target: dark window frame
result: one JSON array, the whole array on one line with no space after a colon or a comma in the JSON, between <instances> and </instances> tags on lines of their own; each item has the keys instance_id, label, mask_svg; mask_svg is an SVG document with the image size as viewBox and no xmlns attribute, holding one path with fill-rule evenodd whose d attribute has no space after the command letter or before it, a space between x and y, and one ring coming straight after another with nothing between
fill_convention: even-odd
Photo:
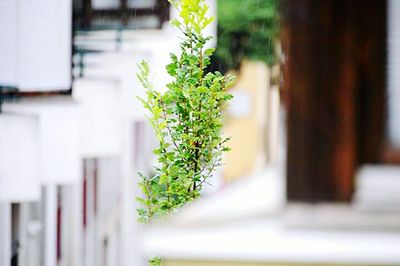
<instances>
[{"instance_id":1,"label":"dark window frame","mask_svg":"<svg viewBox=\"0 0 400 266\"><path fill-rule=\"evenodd\" d=\"M161 28L164 22L168 21L169 17L169 3L164 0L155 0L155 7L147 7L129 8L127 0L120 0L118 8L102 9L94 9L92 6L92 0L82 0L81 9L79 10L74 10L74 21L78 21L77 27L81 29L90 29L92 25L94 20L104 17L111 18L117 18L120 20L121 26L126 27L130 19L134 17L142 17L154 15L158 18L158 28Z\"/></svg>"}]
</instances>

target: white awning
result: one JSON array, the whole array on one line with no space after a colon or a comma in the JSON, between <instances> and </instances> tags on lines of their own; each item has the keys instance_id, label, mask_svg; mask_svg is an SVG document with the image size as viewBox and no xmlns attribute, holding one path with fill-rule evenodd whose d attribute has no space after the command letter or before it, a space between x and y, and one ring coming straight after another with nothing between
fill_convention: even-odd
<instances>
[{"instance_id":1,"label":"white awning","mask_svg":"<svg viewBox=\"0 0 400 266\"><path fill-rule=\"evenodd\" d=\"M0 58L2 58L2 63L0 67L0 86L16 87L21 91L43 91L66 90L70 89L71 85L71 56L72 4L72 0L2 0L0 3L0 35L2 39L0 43Z\"/></svg>"},{"instance_id":2,"label":"white awning","mask_svg":"<svg viewBox=\"0 0 400 266\"><path fill-rule=\"evenodd\" d=\"M107 80L79 79L74 82L73 97L79 103L80 107L79 124L80 130L80 136L79 143L81 156L85 158L89 158L118 155L121 151L122 127L122 121L120 100L120 91L118 81Z\"/></svg>"},{"instance_id":3,"label":"white awning","mask_svg":"<svg viewBox=\"0 0 400 266\"><path fill-rule=\"evenodd\" d=\"M40 185L38 172L39 156L38 129L38 119L34 116L2 114L0 116L0 202L15 202L34 201L40 199Z\"/></svg>"},{"instance_id":4,"label":"white awning","mask_svg":"<svg viewBox=\"0 0 400 266\"><path fill-rule=\"evenodd\" d=\"M60 97L58 98L43 98L39 100L26 100L15 103L7 103L3 105L3 110L10 113L30 115L37 115L39 120L39 177L42 184L67 184L77 182L81 179L81 160L79 154L79 140L78 105L72 101L71 97Z\"/></svg>"}]
</instances>

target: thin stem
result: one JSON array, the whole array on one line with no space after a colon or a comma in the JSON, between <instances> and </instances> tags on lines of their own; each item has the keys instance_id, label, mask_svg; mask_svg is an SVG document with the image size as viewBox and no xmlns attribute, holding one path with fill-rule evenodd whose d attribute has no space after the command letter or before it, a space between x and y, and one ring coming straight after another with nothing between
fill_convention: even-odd
<instances>
[{"instance_id":1,"label":"thin stem","mask_svg":"<svg viewBox=\"0 0 400 266\"><path fill-rule=\"evenodd\" d=\"M181 151L177 144L177 140L173 137L172 131L168 122L167 115L165 109L164 104L162 100L160 100L161 107L163 115L164 120L166 125L166 127L171 138L172 142L178 151L180 154L181 152Z\"/></svg>"}]
</instances>

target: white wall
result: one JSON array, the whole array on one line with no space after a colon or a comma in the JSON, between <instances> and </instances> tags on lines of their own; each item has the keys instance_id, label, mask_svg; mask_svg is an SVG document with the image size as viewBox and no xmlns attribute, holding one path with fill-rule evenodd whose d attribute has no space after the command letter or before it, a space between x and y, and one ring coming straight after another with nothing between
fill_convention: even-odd
<instances>
[{"instance_id":1,"label":"white wall","mask_svg":"<svg viewBox=\"0 0 400 266\"><path fill-rule=\"evenodd\" d=\"M18 51L17 46L17 25L16 21L17 13L17 0L2 0L0 3L0 35L2 40L0 43L0 57L2 58L2 62L0 65L0 85L13 86L17 86L17 60L16 60Z\"/></svg>"},{"instance_id":2,"label":"white wall","mask_svg":"<svg viewBox=\"0 0 400 266\"><path fill-rule=\"evenodd\" d=\"M80 177L81 161L79 157L79 150L78 145L79 141L78 106L68 97L59 97L61 98L28 99L13 103L4 103L2 107L3 111L12 114L36 116L38 120L38 128L39 132L37 138L39 145L39 161L38 170L41 184L66 184L79 181ZM25 132L17 131L24 136ZM12 134L12 130L6 131Z\"/></svg>"},{"instance_id":3,"label":"white wall","mask_svg":"<svg viewBox=\"0 0 400 266\"><path fill-rule=\"evenodd\" d=\"M79 145L81 157L90 158L104 156L114 156L120 154L122 145L121 141L122 119L119 100L121 99L121 94L118 82L116 80L104 79L100 80L92 79L81 79L75 79L74 85L73 96L80 106L79 115Z\"/></svg>"},{"instance_id":4,"label":"white wall","mask_svg":"<svg viewBox=\"0 0 400 266\"><path fill-rule=\"evenodd\" d=\"M38 121L37 117L24 115L1 114L0 119L0 202L14 202L38 200L40 198L39 163Z\"/></svg>"},{"instance_id":5,"label":"white wall","mask_svg":"<svg viewBox=\"0 0 400 266\"><path fill-rule=\"evenodd\" d=\"M72 0L2 0L0 3L0 33L2 40L0 43L0 58L4 59L0 67L0 85L4 85L16 87L23 91L39 91L68 90L71 86L71 50Z\"/></svg>"},{"instance_id":6,"label":"white wall","mask_svg":"<svg viewBox=\"0 0 400 266\"><path fill-rule=\"evenodd\" d=\"M11 205L8 203L0 203L0 266L9 266L9 265L11 258Z\"/></svg>"},{"instance_id":7,"label":"white wall","mask_svg":"<svg viewBox=\"0 0 400 266\"><path fill-rule=\"evenodd\" d=\"M105 259L110 265L127 266L140 266L144 261L140 239L142 228L137 222L135 197L138 193L138 171L148 171L151 164L153 139L146 124L143 109L134 96L145 94L136 77L137 64L142 59L149 59L155 87L162 91L169 80L164 68L169 60L169 52L177 51L179 39L166 28L162 31L140 32L123 32L123 40L119 51L115 50L115 38L106 43L103 38L108 32L94 33L78 37L86 48L106 47L102 53L85 57L85 62L89 63L82 78L75 79L73 97L50 97L4 104L2 109L14 115L33 117L37 132L29 135L39 147L23 156L35 154L39 162L26 158L37 170L39 183L45 192L41 199L44 210L41 220L44 239L43 265L54 266L56 258L56 229L57 189L62 185L63 226L62 239L63 257L60 265L79 266L92 266L103 265ZM41 90L68 89L70 84L70 0L0 0L0 35L9 37L0 43L0 57L8 61L10 68L0 68L0 84L13 85L24 91ZM90 217L92 224L84 231L82 223L82 181L83 174L82 160L95 159L100 163L98 195L99 213ZM9 258L10 231L7 204L0 203L0 259ZM27 136L28 129L22 128L13 130L8 126L0 133L16 139L14 149L28 140L17 140L21 136ZM30 249L24 259L39 251ZM105 237L109 240L106 249L103 241ZM26 176L32 179L34 170ZM10 142L2 145L2 150L7 145L12 146ZM23 229L30 226L27 219ZM14 20L23 15L21 22ZM1 113L0 120L7 117ZM8 174L4 180L11 181ZM2 179L0 175L0 192Z\"/></svg>"},{"instance_id":8,"label":"white wall","mask_svg":"<svg viewBox=\"0 0 400 266\"><path fill-rule=\"evenodd\" d=\"M388 3L388 70L388 95L387 99L388 103L388 125L389 141L397 147L400 147L400 98L400 24L400 1L396 0L389 0Z\"/></svg>"}]
</instances>

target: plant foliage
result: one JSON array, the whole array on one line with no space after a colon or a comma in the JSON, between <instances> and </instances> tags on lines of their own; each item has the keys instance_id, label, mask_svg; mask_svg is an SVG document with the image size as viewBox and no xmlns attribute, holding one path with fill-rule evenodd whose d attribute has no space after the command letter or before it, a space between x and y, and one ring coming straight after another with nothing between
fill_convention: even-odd
<instances>
[{"instance_id":1,"label":"plant foliage","mask_svg":"<svg viewBox=\"0 0 400 266\"><path fill-rule=\"evenodd\" d=\"M149 265L152 266L159 266L163 265L162 261L160 257L156 257L149 259Z\"/></svg>"},{"instance_id":2,"label":"plant foliage","mask_svg":"<svg viewBox=\"0 0 400 266\"><path fill-rule=\"evenodd\" d=\"M229 69L238 69L243 59L258 60L262 61L268 64L274 64L277 58L275 46L279 31L279 10L278 6L279 0L218 0L218 48L216 54L219 60L226 64Z\"/></svg>"},{"instance_id":3,"label":"plant foliage","mask_svg":"<svg viewBox=\"0 0 400 266\"><path fill-rule=\"evenodd\" d=\"M228 101L233 97L226 91L234 82L233 76L224 76L219 72L205 73L205 68L210 64L210 56L215 52L213 48L205 48L206 43L212 38L203 36L202 32L214 19L207 17L208 6L201 0L170 0L171 4L179 11L179 19L171 21L174 26L178 27L185 37L180 45L180 55L170 54L171 62L165 69L174 80L167 85L168 91L161 93L154 89L149 79L149 68L146 62L140 62L138 77L142 85L146 89L147 97L140 100L150 114L149 119L155 132L159 145L154 151L158 161L154 176L148 177L141 175L140 187L145 197L138 199L142 206L138 211L140 221L147 222L157 216L171 212L199 197L201 189L213 173L221 164L221 155L229 149L226 144L228 139L221 137L223 113Z\"/></svg>"}]
</instances>

